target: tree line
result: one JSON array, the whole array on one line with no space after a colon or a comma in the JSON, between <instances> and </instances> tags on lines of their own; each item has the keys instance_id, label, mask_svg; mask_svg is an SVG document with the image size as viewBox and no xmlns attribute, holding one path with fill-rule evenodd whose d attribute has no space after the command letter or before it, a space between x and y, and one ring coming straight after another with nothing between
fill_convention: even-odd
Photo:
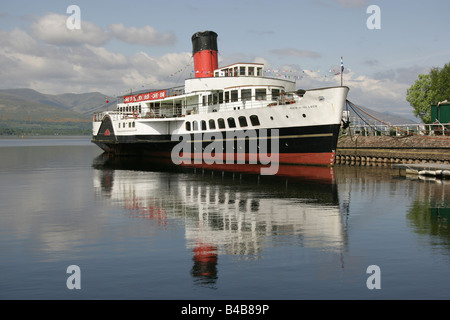
<instances>
[{"instance_id":1,"label":"tree line","mask_svg":"<svg viewBox=\"0 0 450 320\"><path fill-rule=\"evenodd\" d=\"M446 63L444 67L440 68L436 67L432 68L428 74L419 74L418 78L415 82L407 91L406 99L410 104L413 107L415 116L420 118L425 123L431 123L436 119L431 119L431 105L436 105L440 102L447 100L450 101L450 63Z\"/></svg>"}]
</instances>

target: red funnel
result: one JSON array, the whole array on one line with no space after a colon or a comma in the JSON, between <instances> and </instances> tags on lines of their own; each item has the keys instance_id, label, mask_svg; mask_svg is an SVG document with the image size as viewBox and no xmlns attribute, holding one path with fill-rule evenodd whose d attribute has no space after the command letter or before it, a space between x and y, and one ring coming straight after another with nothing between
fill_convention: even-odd
<instances>
[{"instance_id":1,"label":"red funnel","mask_svg":"<svg viewBox=\"0 0 450 320\"><path fill-rule=\"evenodd\" d=\"M217 34L212 31L196 32L192 37L194 64L195 78L212 77L214 70L218 68Z\"/></svg>"}]
</instances>

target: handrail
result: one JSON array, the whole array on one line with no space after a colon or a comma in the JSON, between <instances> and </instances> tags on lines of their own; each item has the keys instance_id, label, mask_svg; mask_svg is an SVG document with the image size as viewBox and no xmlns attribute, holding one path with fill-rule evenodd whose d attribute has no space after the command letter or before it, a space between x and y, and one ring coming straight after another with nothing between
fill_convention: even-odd
<instances>
[{"instance_id":1,"label":"handrail","mask_svg":"<svg viewBox=\"0 0 450 320\"><path fill-rule=\"evenodd\" d=\"M260 96L252 95L249 100L240 98L235 101L231 101L231 97L227 102L208 103L204 105L203 103L193 103L183 106L189 111L185 114L156 114L154 109L150 109L144 115L142 111L136 118L169 118L183 116L188 114L206 113L219 111L232 111L237 109L241 109L265 107L270 107L292 103L298 99L302 99L301 96L290 93L284 93L280 92L280 95L275 98L277 99L269 99L259 100L256 99ZM133 118L133 111L126 111L110 110L108 111L96 112L93 117L96 122L102 121L104 116L107 114L111 116L115 119L122 119ZM289 95L289 99L285 97Z\"/></svg>"},{"instance_id":2,"label":"handrail","mask_svg":"<svg viewBox=\"0 0 450 320\"><path fill-rule=\"evenodd\" d=\"M432 136L450 136L450 124L433 123L431 124L398 124L394 125L380 124L371 125L365 124L353 124L351 123L348 129L351 134L360 134L368 136L370 135L375 136L400 136L409 135ZM343 133L347 132L344 129Z\"/></svg>"}]
</instances>

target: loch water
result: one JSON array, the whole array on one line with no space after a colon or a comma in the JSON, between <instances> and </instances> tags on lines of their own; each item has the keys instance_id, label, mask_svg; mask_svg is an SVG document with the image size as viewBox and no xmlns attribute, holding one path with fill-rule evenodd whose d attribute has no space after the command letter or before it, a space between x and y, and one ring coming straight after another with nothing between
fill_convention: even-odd
<instances>
[{"instance_id":1,"label":"loch water","mask_svg":"<svg viewBox=\"0 0 450 320\"><path fill-rule=\"evenodd\" d=\"M0 139L0 300L66 299L226 300L247 299L255 300L354 299L450 299L450 181L400 176L397 170L386 167L363 167L340 165L333 168L283 167L281 176L263 176L255 174L194 169L172 170L152 165L141 159L121 159L104 157L100 149L91 143L88 137L26 138ZM79 289L69 289L69 266L78 266Z\"/></svg>"}]
</instances>

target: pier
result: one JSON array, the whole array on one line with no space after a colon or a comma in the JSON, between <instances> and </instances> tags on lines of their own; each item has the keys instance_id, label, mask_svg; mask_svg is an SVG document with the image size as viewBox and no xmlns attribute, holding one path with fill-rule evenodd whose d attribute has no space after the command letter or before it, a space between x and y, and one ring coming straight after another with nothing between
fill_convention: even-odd
<instances>
[{"instance_id":1,"label":"pier","mask_svg":"<svg viewBox=\"0 0 450 320\"><path fill-rule=\"evenodd\" d=\"M340 164L367 165L378 163L392 165L409 164L438 164L450 166L450 137L446 136L430 136L409 135L405 136L341 136L338 141L335 163Z\"/></svg>"}]
</instances>

